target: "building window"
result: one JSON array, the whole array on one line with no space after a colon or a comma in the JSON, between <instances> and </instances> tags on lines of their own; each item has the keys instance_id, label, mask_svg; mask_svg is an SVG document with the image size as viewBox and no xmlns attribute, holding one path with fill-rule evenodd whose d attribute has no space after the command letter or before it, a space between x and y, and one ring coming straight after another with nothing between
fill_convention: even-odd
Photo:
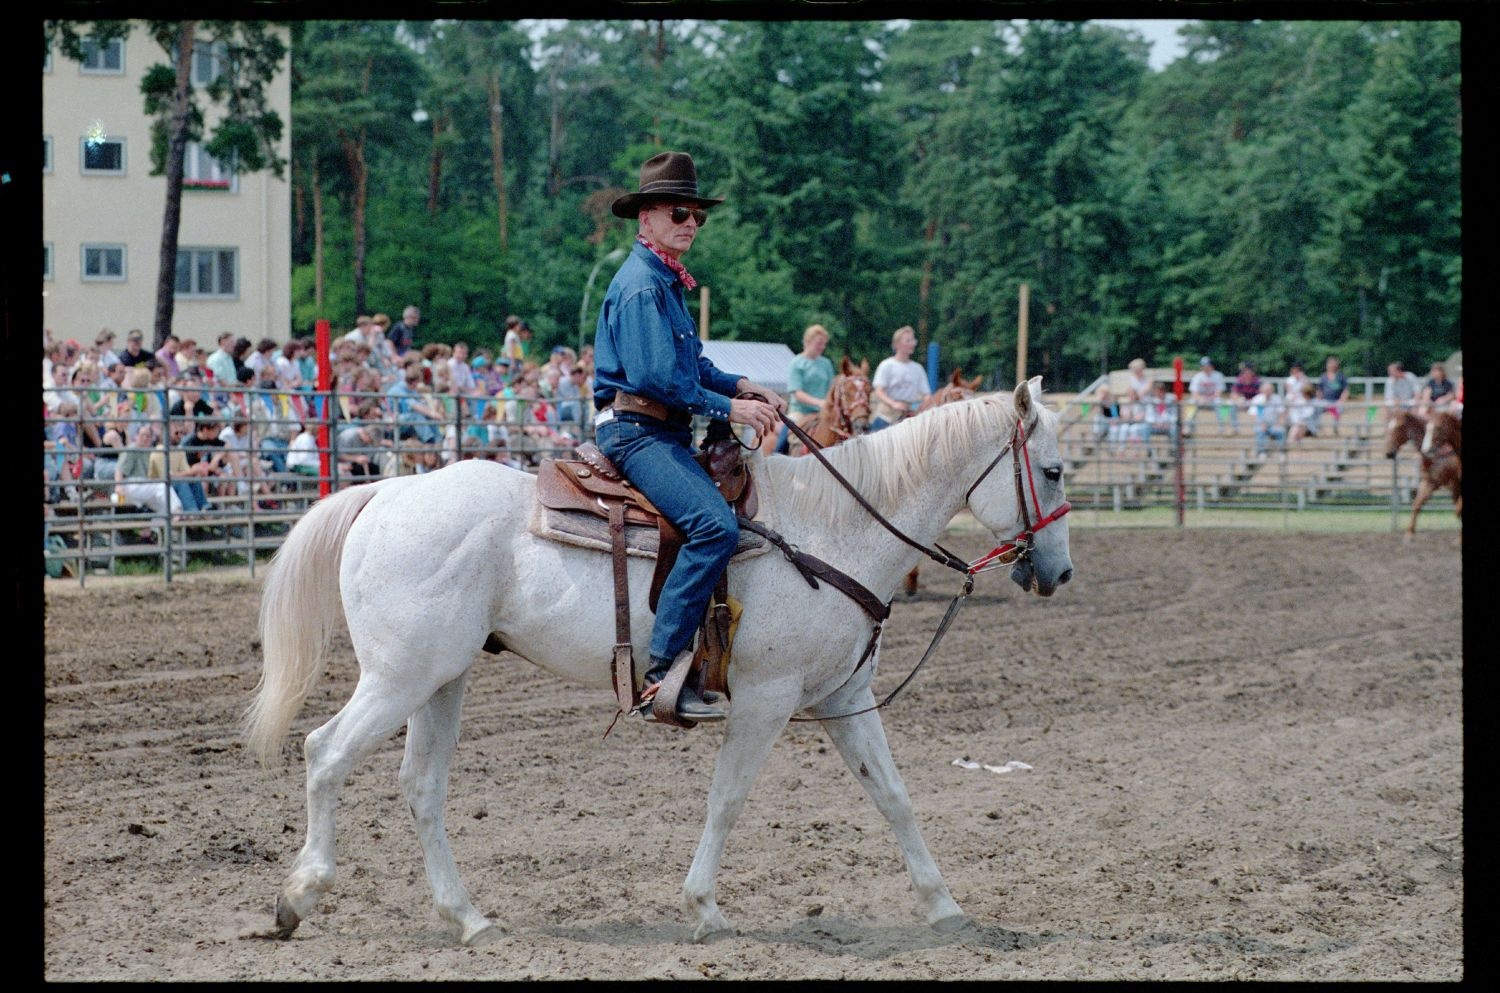
<instances>
[{"instance_id":1,"label":"building window","mask_svg":"<svg viewBox=\"0 0 1500 993\"><path fill-rule=\"evenodd\" d=\"M223 42L197 41L194 46L192 57L191 82L195 85L205 86L213 82L223 74L227 66L227 45Z\"/></svg>"},{"instance_id":2,"label":"building window","mask_svg":"<svg viewBox=\"0 0 1500 993\"><path fill-rule=\"evenodd\" d=\"M49 242L44 242L43 247L43 269L42 278L47 281L54 280L53 259L53 245Z\"/></svg>"},{"instance_id":3,"label":"building window","mask_svg":"<svg viewBox=\"0 0 1500 993\"><path fill-rule=\"evenodd\" d=\"M81 143L82 172L86 174L125 175L125 139L113 138L104 138L97 140L90 138L82 138Z\"/></svg>"},{"instance_id":4,"label":"building window","mask_svg":"<svg viewBox=\"0 0 1500 993\"><path fill-rule=\"evenodd\" d=\"M84 57L80 68L83 73L120 75L124 73L124 46L123 39L116 39L102 43L92 39L83 39L82 46Z\"/></svg>"},{"instance_id":5,"label":"building window","mask_svg":"<svg viewBox=\"0 0 1500 993\"><path fill-rule=\"evenodd\" d=\"M233 248L201 248L179 247L176 265L175 296L179 297L214 298L237 298L237 282L238 249Z\"/></svg>"},{"instance_id":6,"label":"building window","mask_svg":"<svg viewBox=\"0 0 1500 993\"><path fill-rule=\"evenodd\" d=\"M84 281L102 281L121 282L125 281L125 245L85 244L82 248L82 277Z\"/></svg>"},{"instance_id":7,"label":"building window","mask_svg":"<svg viewBox=\"0 0 1500 993\"><path fill-rule=\"evenodd\" d=\"M195 142L190 142L185 150L184 163L184 188L237 190L237 177L231 168L206 152L202 146Z\"/></svg>"},{"instance_id":8,"label":"building window","mask_svg":"<svg viewBox=\"0 0 1500 993\"><path fill-rule=\"evenodd\" d=\"M44 174L53 172L53 145L51 136L43 135L43 154L42 171Z\"/></svg>"}]
</instances>

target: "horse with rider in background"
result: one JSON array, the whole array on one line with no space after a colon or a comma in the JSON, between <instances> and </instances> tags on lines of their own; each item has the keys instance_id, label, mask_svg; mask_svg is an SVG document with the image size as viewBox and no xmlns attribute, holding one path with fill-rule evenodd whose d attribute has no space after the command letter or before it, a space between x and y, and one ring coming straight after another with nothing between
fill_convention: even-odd
<instances>
[{"instance_id":1,"label":"horse with rider in background","mask_svg":"<svg viewBox=\"0 0 1500 993\"><path fill-rule=\"evenodd\" d=\"M871 419L871 390L868 359L864 360L856 367L846 355L841 361L840 372L834 378L819 410L802 418L798 424L821 448L830 446L867 432ZM788 454L798 456L807 454L807 447L796 437L788 440Z\"/></svg>"},{"instance_id":2,"label":"horse with rider in background","mask_svg":"<svg viewBox=\"0 0 1500 993\"><path fill-rule=\"evenodd\" d=\"M1405 540L1410 541L1414 535L1418 516L1423 506L1436 491L1446 488L1451 492L1454 502L1454 511L1461 521L1462 514L1461 421L1451 413L1437 412L1425 418L1410 410L1393 413L1387 423L1385 454L1388 459L1395 459L1400 449L1408 443L1415 444L1421 455L1420 479L1409 522L1405 532Z\"/></svg>"}]
</instances>

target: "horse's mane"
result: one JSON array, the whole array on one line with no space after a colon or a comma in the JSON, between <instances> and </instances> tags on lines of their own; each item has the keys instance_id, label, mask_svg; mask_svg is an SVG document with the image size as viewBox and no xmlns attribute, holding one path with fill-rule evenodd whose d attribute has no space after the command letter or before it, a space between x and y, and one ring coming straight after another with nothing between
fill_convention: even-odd
<instances>
[{"instance_id":1,"label":"horse's mane","mask_svg":"<svg viewBox=\"0 0 1500 993\"><path fill-rule=\"evenodd\" d=\"M996 392L937 407L878 432L860 436L823 450L828 460L867 500L883 513L890 513L926 479L951 470L957 458L970 454L974 438L998 446L1015 424L1014 405L1010 395ZM773 489L787 501L787 509L798 515L815 515L848 499L846 491L818 460L811 456L796 458L778 457L765 460ZM1057 414L1038 404L1041 427L1055 431Z\"/></svg>"}]
</instances>

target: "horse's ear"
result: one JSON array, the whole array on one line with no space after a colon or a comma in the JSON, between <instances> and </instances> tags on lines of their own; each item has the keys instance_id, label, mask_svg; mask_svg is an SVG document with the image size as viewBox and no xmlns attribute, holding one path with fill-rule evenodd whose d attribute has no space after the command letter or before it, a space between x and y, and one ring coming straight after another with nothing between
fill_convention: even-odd
<instances>
[{"instance_id":1,"label":"horse's ear","mask_svg":"<svg viewBox=\"0 0 1500 993\"><path fill-rule=\"evenodd\" d=\"M950 385L961 387L963 386L964 382L962 378L962 369L960 367L955 369L950 381Z\"/></svg>"},{"instance_id":2,"label":"horse's ear","mask_svg":"<svg viewBox=\"0 0 1500 993\"><path fill-rule=\"evenodd\" d=\"M869 362L868 357L862 360L860 365L857 370L860 376L868 378L869 368Z\"/></svg>"},{"instance_id":3,"label":"horse's ear","mask_svg":"<svg viewBox=\"0 0 1500 993\"><path fill-rule=\"evenodd\" d=\"M1027 383L1019 383L1013 393L1013 401L1017 417L1023 424L1030 420L1032 403L1032 397Z\"/></svg>"},{"instance_id":4,"label":"horse's ear","mask_svg":"<svg viewBox=\"0 0 1500 993\"><path fill-rule=\"evenodd\" d=\"M846 355L841 359L840 372L845 376L850 375L854 367L849 357Z\"/></svg>"},{"instance_id":5,"label":"horse's ear","mask_svg":"<svg viewBox=\"0 0 1500 993\"><path fill-rule=\"evenodd\" d=\"M980 375L965 383L959 383L965 388L970 391L977 391L982 382L983 376Z\"/></svg>"}]
</instances>

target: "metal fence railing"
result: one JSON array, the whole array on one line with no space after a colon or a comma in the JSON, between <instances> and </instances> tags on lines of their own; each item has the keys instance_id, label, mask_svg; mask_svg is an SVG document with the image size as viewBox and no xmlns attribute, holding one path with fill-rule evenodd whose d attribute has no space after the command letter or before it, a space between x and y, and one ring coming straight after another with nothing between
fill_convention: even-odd
<instances>
[{"instance_id":1,"label":"metal fence railing","mask_svg":"<svg viewBox=\"0 0 1500 993\"><path fill-rule=\"evenodd\" d=\"M426 472L458 459L483 458L531 470L540 459L568 452L592 435L592 408L582 400L388 393L244 390L205 396L196 390L111 388L78 390L44 389L44 565L49 573L74 575L82 585L91 571L117 572L125 561L145 562L168 579L194 562L246 564L253 572L312 502L323 494L378 478Z\"/></svg>"},{"instance_id":2,"label":"metal fence railing","mask_svg":"<svg viewBox=\"0 0 1500 993\"><path fill-rule=\"evenodd\" d=\"M425 472L459 459L491 459L531 470L541 458L564 455L594 434L590 403L501 397L396 396L384 393L246 390L205 399L192 391L121 390L44 390L44 564L50 574L68 574L84 583L91 572L116 573L127 561L170 578L197 562L257 566L319 495L378 478ZM1213 510L1387 510L1392 532L1402 527L1420 481L1420 459L1409 446L1394 459L1385 458L1385 406L1355 401L1319 415L1314 434L1294 442L1257 435L1254 419L1244 409L1186 407L1182 444L1177 446L1170 428L1131 419L1105 422L1089 399L1052 397L1062 410L1060 444L1066 465L1068 496L1076 509L1123 516L1140 509ZM1452 511L1446 492L1435 495L1429 508Z\"/></svg>"}]
</instances>

